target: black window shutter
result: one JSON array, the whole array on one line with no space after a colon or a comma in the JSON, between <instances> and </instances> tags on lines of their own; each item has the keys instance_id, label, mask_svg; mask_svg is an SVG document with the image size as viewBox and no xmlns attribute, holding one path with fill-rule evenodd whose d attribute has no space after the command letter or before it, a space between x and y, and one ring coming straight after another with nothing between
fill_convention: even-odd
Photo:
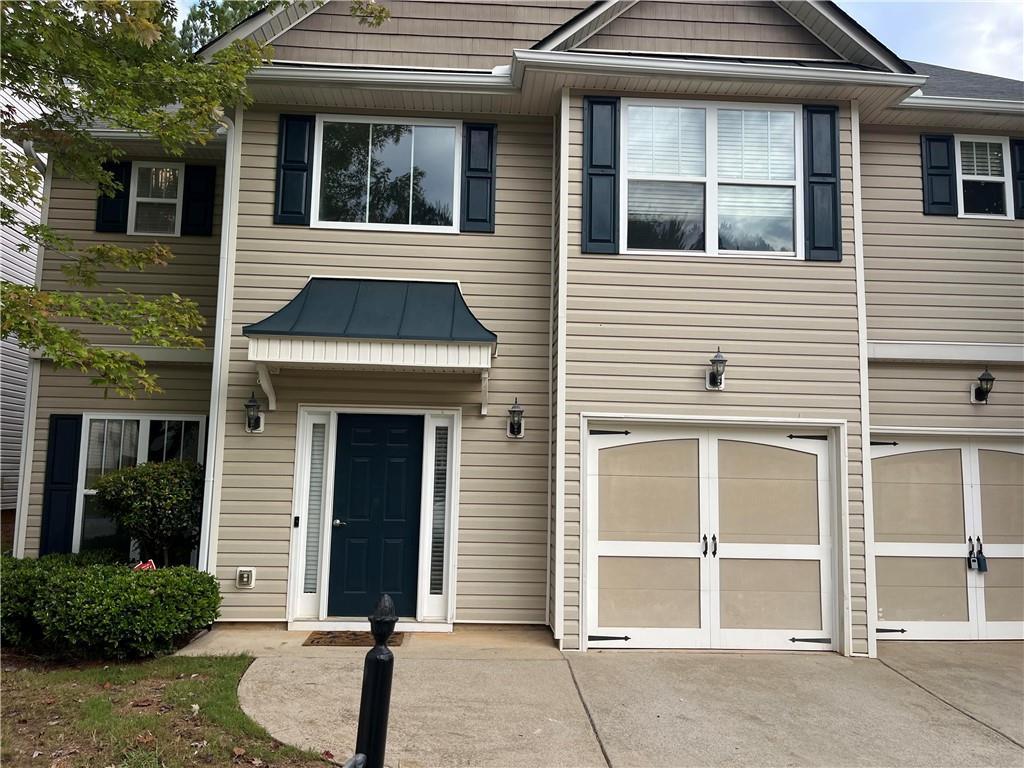
<instances>
[{"instance_id":1,"label":"black window shutter","mask_svg":"<svg viewBox=\"0 0 1024 768\"><path fill-rule=\"evenodd\" d=\"M954 216L958 213L955 164L954 137L950 135L923 134L921 140L923 198L923 214Z\"/></svg>"},{"instance_id":2,"label":"black window shutter","mask_svg":"<svg viewBox=\"0 0 1024 768\"><path fill-rule=\"evenodd\" d=\"M618 253L618 209L619 127L618 123L619 99L614 97L584 97L584 114L583 225L582 251L586 253Z\"/></svg>"},{"instance_id":3,"label":"black window shutter","mask_svg":"<svg viewBox=\"0 0 1024 768\"><path fill-rule=\"evenodd\" d=\"M121 189L111 197L101 194L97 199L95 232L127 233L128 213L132 165L130 161L104 163L103 168L112 174L115 181L121 184Z\"/></svg>"},{"instance_id":4,"label":"black window shutter","mask_svg":"<svg viewBox=\"0 0 1024 768\"><path fill-rule=\"evenodd\" d=\"M41 536L39 555L71 552L77 493L82 415L50 415L42 508Z\"/></svg>"},{"instance_id":5,"label":"black window shutter","mask_svg":"<svg viewBox=\"0 0 1024 768\"><path fill-rule=\"evenodd\" d=\"M213 232L214 195L216 179L216 167L205 165L185 165L181 231L181 236L210 236Z\"/></svg>"},{"instance_id":6,"label":"black window shutter","mask_svg":"<svg viewBox=\"0 0 1024 768\"><path fill-rule=\"evenodd\" d=\"M282 114L279 121L278 158L274 218L274 224L297 225L310 225L314 129L314 117L309 115L288 115Z\"/></svg>"},{"instance_id":7,"label":"black window shutter","mask_svg":"<svg viewBox=\"0 0 1024 768\"><path fill-rule=\"evenodd\" d=\"M805 193L805 259L813 261L838 262L842 260L839 161L838 107L813 105L804 107Z\"/></svg>"},{"instance_id":8,"label":"black window shutter","mask_svg":"<svg viewBox=\"0 0 1024 768\"><path fill-rule=\"evenodd\" d=\"M460 231L493 233L495 225L496 155L496 124L465 123L464 127L463 150L461 216Z\"/></svg>"},{"instance_id":9,"label":"black window shutter","mask_svg":"<svg viewBox=\"0 0 1024 768\"><path fill-rule=\"evenodd\" d=\"M1024 139L1010 139L1011 172L1011 185L1014 202L1014 218L1019 219L1024 219Z\"/></svg>"}]
</instances>

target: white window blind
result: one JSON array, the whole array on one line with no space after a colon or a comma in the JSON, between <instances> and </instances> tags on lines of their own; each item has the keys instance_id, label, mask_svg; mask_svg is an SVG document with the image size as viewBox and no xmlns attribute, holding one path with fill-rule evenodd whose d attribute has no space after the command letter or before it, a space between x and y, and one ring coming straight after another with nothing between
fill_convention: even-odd
<instances>
[{"instance_id":1,"label":"white window blind","mask_svg":"<svg viewBox=\"0 0 1024 768\"><path fill-rule=\"evenodd\" d=\"M788 181L795 180L795 115L791 112L720 109L718 113L718 178L734 180Z\"/></svg>"},{"instance_id":2,"label":"white window blind","mask_svg":"<svg viewBox=\"0 0 1024 768\"><path fill-rule=\"evenodd\" d=\"M430 566L430 595L440 595L444 594L444 564L448 477L448 458L449 426L436 426L435 431L435 446L432 509L431 545Z\"/></svg>"},{"instance_id":3,"label":"white window blind","mask_svg":"<svg viewBox=\"0 0 1024 768\"><path fill-rule=\"evenodd\" d=\"M1003 155L1001 143L974 141L960 141L961 171L964 176L990 176L1000 178L1004 176Z\"/></svg>"},{"instance_id":4,"label":"white window blind","mask_svg":"<svg viewBox=\"0 0 1024 768\"><path fill-rule=\"evenodd\" d=\"M633 106L629 108L628 141L630 175L646 175L684 177L703 177L705 173L705 113L703 109L671 107Z\"/></svg>"},{"instance_id":5,"label":"white window blind","mask_svg":"<svg viewBox=\"0 0 1024 768\"><path fill-rule=\"evenodd\" d=\"M309 484L307 503L304 580L304 593L309 594L318 592L321 533L323 518L324 484L326 443L326 424L316 422L312 427Z\"/></svg>"}]
</instances>

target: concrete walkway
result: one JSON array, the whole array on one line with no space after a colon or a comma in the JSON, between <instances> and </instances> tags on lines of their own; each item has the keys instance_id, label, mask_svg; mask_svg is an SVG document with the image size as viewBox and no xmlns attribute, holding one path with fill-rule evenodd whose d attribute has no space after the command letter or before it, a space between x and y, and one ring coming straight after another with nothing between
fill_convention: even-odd
<instances>
[{"instance_id":1,"label":"concrete walkway","mask_svg":"<svg viewBox=\"0 0 1024 768\"><path fill-rule=\"evenodd\" d=\"M408 635L397 653L387 763L394 768L421 766L667 766L1024 766L1024 739L1020 738L1024 703L1024 643L885 643L880 660L848 659L827 653L592 652L585 654L559 654L545 630L468 627L449 635ZM186 653L251 653L258 656L238 687L242 708L281 741L345 757L352 753L364 648L304 648L305 633L228 631L211 632Z\"/></svg>"}]
</instances>

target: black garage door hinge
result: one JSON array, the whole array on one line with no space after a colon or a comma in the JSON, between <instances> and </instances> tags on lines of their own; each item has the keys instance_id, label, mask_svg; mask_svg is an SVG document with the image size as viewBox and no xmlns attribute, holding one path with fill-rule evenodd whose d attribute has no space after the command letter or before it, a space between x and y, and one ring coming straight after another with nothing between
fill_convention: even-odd
<instances>
[{"instance_id":1,"label":"black garage door hinge","mask_svg":"<svg viewBox=\"0 0 1024 768\"><path fill-rule=\"evenodd\" d=\"M908 631L904 628L876 628L876 633L900 633L902 634Z\"/></svg>"},{"instance_id":2,"label":"black garage door hinge","mask_svg":"<svg viewBox=\"0 0 1024 768\"><path fill-rule=\"evenodd\" d=\"M892 447L898 446L899 443L895 441L877 441L873 440L869 442L871 446L894 446Z\"/></svg>"},{"instance_id":3,"label":"black garage door hinge","mask_svg":"<svg viewBox=\"0 0 1024 768\"><path fill-rule=\"evenodd\" d=\"M801 642L806 643L831 644L832 641L831 638L800 638L792 637L788 640L793 643Z\"/></svg>"},{"instance_id":4,"label":"black garage door hinge","mask_svg":"<svg viewBox=\"0 0 1024 768\"><path fill-rule=\"evenodd\" d=\"M829 436L825 435L804 435L790 434L786 436L790 439L797 439L816 440L827 441Z\"/></svg>"},{"instance_id":5,"label":"black garage door hinge","mask_svg":"<svg viewBox=\"0 0 1024 768\"><path fill-rule=\"evenodd\" d=\"M590 429L589 432L590 435L625 435L627 436L631 434L629 430L612 430Z\"/></svg>"},{"instance_id":6,"label":"black garage door hinge","mask_svg":"<svg viewBox=\"0 0 1024 768\"><path fill-rule=\"evenodd\" d=\"M588 641L611 641L615 640L628 641L631 639L629 636L616 636L594 635L588 635L587 638Z\"/></svg>"}]
</instances>

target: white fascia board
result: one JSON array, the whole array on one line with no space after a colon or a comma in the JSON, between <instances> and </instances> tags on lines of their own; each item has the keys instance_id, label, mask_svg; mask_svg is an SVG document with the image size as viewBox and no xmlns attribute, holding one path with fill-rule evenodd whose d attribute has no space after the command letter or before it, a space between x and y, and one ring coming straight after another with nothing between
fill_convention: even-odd
<instances>
[{"instance_id":1,"label":"white fascia board","mask_svg":"<svg viewBox=\"0 0 1024 768\"><path fill-rule=\"evenodd\" d=\"M844 34L881 63L888 67L895 73L899 72L901 66L907 66L901 59L869 36L865 37L864 32L856 28L835 13L831 2L821 2L821 0L806 0L811 7L822 17L826 19Z\"/></svg>"},{"instance_id":2,"label":"white fascia board","mask_svg":"<svg viewBox=\"0 0 1024 768\"><path fill-rule=\"evenodd\" d=\"M919 342L887 341L868 341L868 356L871 361L901 362L956 362L1024 364L1024 344L971 343Z\"/></svg>"},{"instance_id":3,"label":"white fascia board","mask_svg":"<svg viewBox=\"0 0 1024 768\"><path fill-rule=\"evenodd\" d=\"M248 338L248 361L277 366L309 366L375 368L390 368L406 370L479 372L490 369L494 346L491 342L449 342L273 336L260 335Z\"/></svg>"},{"instance_id":4,"label":"white fascia board","mask_svg":"<svg viewBox=\"0 0 1024 768\"><path fill-rule=\"evenodd\" d=\"M896 108L948 110L974 112L1014 114L1020 115L1024 113L1024 101L967 98L959 97L928 96L916 92L904 99Z\"/></svg>"},{"instance_id":5,"label":"white fascia board","mask_svg":"<svg viewBox=\"0 0 1024 768\"><path fill-rule=\"evenodd\" d=\"M624 2L620 0L605 0L594 5L574 22L566 25L542 45L534 49L542 51L561 50L568 46L582 42L630 9L637 1ZM572 39L593 22L601 23L589 36L577 41Z\"/></svg>"},{"instance_id":6,"label":"white fascia board","mask_svg":"<svg viewBox=\"0 0 1024 768\"><path fill-rule=\"evenodd\" d=\"M349 87L361 87L463 92L506 94L516 90L508 73L499 72L416 70L305 66L269 66L255 69L249 76L250 82L300 83L306 85L339 85Z\"/></svg>"},{"instance_id":7,"label":"white fascia board","mask_svg":"<svg viewBox=\"0 0 1024 768\"><path fill-rule=\"evenodd\" d=\"M613 55L575 52L540 51L517 49L513 51L513 82L520 85L526 68L569 73L597 73L642 76L673 75L727 79L890 86L916 88L928 79L922 75L817 67L808 67L763 63L754 64L719 61L678 60L650 57Z\"/></svg>"}]
</instances>

